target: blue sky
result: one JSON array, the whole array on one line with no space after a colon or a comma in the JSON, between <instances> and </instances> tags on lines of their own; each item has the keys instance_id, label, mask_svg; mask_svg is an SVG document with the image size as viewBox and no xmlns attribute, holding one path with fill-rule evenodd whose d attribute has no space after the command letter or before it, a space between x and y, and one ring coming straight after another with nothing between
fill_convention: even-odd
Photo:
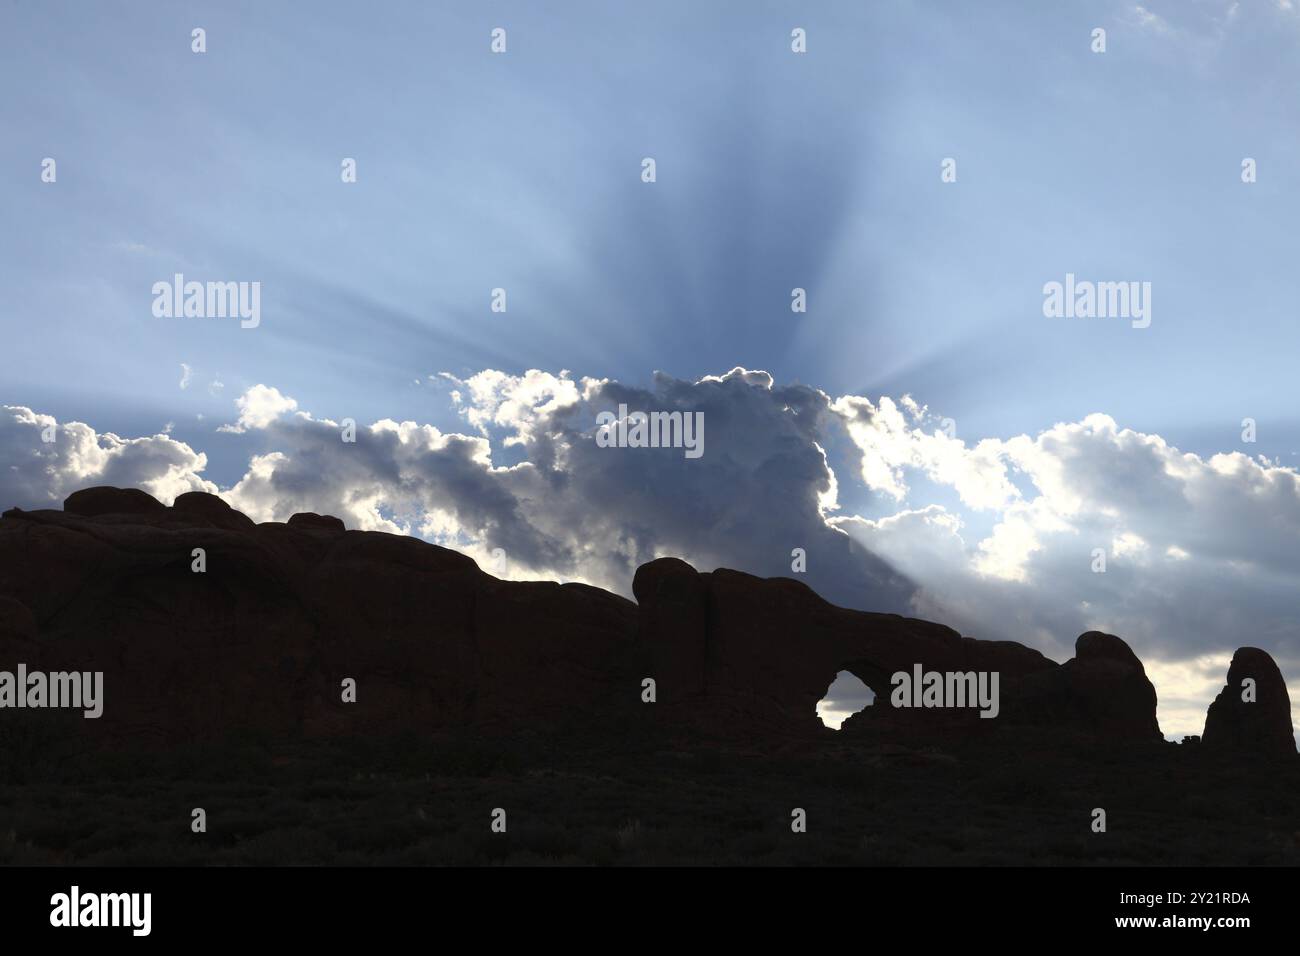
<instances>
[{"instance_id":1,"label":"blue sky","mask_svg":"<svg viewBox=\"0 0 1300 956\"><path fill-rule=\"evenodd\" d=\"M485 370L610 379L655 394L654 371L686 384L742 366L839 397L912 397L968 443L1036 435L1094 414L1200 458L1237 451L1289 467L1300 463L1294 358L1300 341L1295 225L1300 219L1300 14L1288 0L1192 0L1174 3L739 2L561 3L270 4L266 3L4 3L0 8L0 191L5 367L0 402L121 436L168 436L205 456L200 478L227 492L287 436L258 426L217 432L237 419L236 399L263 384L321 420L408 421L464 432L468 408L451 391ZM931 506L956 511L957 485L920 466L900 499L851 476L865 450L841 430L816 436L837 479L840 513L871 521ZM189 279L262 282L262 324L246 331L231 322L155 318L150 287L179 271ZM1065 276L1152 283L1152 324L1044 318L1042 286ZM529 461L533 446L496 440L520 421L500 419L486 430L496 466ZM974 508L961 516L968 546L1008 522L1005 510ZM920 581L972 630L998 627L936 581ZM1270 649L1300 651L1292 616L1279 604ZM461 518L430 533L489 546L493 535ZM928 566L893 542L887 558L915 579ZM747 560L712 540L691 545L735 565ZM790 312L791 288L807 289L808 312ZM1243 417L1258 421L1258 443L1241 444ZM357 159L358 182L340 182L342 158ZM807 54L790 52L792 28L807 30ZM507 289L507 313L489 311L490 291ZM42 158L57 159L57 183L40 181ZM489 51L494 27L507 29L507 53ZM1258 182L1241 182L1242 158L1257 160ZM207 53L191 52L192 28L206 29ZM642 158L656 159L657 182L641 182ZM957 182L939 181L945 157L957 160ZM1106 53L1090 50L1093 28L1107 30ZM375 521L410 507L386 498ZM1224 653L1206 638L1185 654ZM878 549L885 531L872 527L861 540ZM1122 484L1137 473L1118 466L1108 479ZM417 533L428 515L396 523Z\"/></svg>"},{"instance_id":2,"label":"blue sky","mask_svg":"<svg viewBox=\"0 0 1300 956\"><path fill-rule=\"evenodd\" d=\"M225 383L225 395L270 378L322 413L446 415L410 382L433 371L546 368L644 381L655 368L688 378L742 365L837 391L907 392L956 419L963 434L1008 435L1101 410L1195 451L1214 451L1233 441L1244 415L1262 421L1259 452L1288 458L1300 449L1291 368L1297 334L1293 231L1300 188L1297 17L1273 3L1206 3L1150 4L1148 24L1132 4L884 4L648 4L632 22L617 4L566 2L564 17L529 4L389 4L383 17L328 3L310 17L286 4L8 4L4 14L3 160L10 227L3 248L10 324L41 333L10 335L12 397L80 417L92 402L104 426L135 433L204 409L205 395L175 393L182 361ZM147 308L149 284L173 273L262 280L267 321L255 336L195 325L160 329ZM1152 328L1043 322L1040 287L1065 272L1154 282ZM45 155L59 160L57 190L32 173ZM787 307L792 286L809 289L810 312L795 317ZM809 54L790 54L788 31L797 24L809 32ZM487 34L496 25L508 29L508 53L492 56ZM488 291L508 289L508 314L488 312ZM358 159L359 182L340 184L341 157ZM1259 182L1239 182L1241 157L1258 159ZM658 183L639 182L640 159L657 158ZM938 162L957 159L958 183L940 184ZM1107 53L1089 51L1092 26L1108 29ZM208 30L208 53L190 52L192 26ZM47 368L51 344L59 343L59 369Z\"/></svg>"}]
</instances>

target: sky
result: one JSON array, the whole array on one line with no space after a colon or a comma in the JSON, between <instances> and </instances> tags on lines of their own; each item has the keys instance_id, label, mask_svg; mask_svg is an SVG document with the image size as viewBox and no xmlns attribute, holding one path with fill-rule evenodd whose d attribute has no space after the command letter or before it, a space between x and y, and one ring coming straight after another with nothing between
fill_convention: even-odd
<instances>
[{"instance_id":1,"label":"sky","mask_svg":"<svg viewBox=\"0 0 1300 956\"><path fill-rule=\"evenodd\" d=\"M0 381L0 505L49 508L87 484L139 485L167 501L184 490L214 490L260 521L308 510L338 514L350 527L408 533L460 548L506 576L583 580L629 594L635 566L662 554L769 575L797 573L837 604L939 619L975 637L1017 639L1065 661L1079 632L1099 628L1126 638L1156 684L1166 734L1198 733L1235 647L1255 644L1274 654L1300 700L1300 479L1294 226L1300 201L1300 10L1292 0L1012 3L900 2L416 3L0 3L0 326L6 349ZM598 448L595 416L618 407L704 412L705 450ZM1149 284L1149 326L1121 317L1047 318L1044 287L1067 278ZM187 281L260 283L260 320L156 315L154 284ZM864 702L838 681L826 713L843 715ZM338 440L345 420L357 422L357 442Z\"/></svg>"}]
</instances>

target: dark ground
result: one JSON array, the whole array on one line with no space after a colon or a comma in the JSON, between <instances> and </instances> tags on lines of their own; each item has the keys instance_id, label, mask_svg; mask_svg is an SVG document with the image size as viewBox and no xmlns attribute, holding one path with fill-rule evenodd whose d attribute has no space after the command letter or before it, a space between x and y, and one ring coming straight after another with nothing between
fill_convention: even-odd
<instances>
[{"instance_id":1,"label":"dark ground","mask_svg":"<svg viewBox=\"0 0 1300 956\"><path fill-rule=\"evenodd\" d=\"M0 752L0 864L179 865L275 864L884 865L1292 865L1300 863L1300 760L1266 763L1226 762L1194 745L1162 744L1125 752L1049 739L1011 750L995 740L967 742L951 752L855 742L828 730L821 742L790 744L781 751L753 754L610 734L602 743L468 739L341 740L269 746L255 741L155 755L71 755L54 740L23 737L12 726ZM489 817L496 806L507 810L507 833L492 834ZM192 808L207 810L207 833L190 832ZM807 833L791 833L791 810L807 810ZM1107 810L1107 833L1091 832L1093 807Z\"/></svg>"}]
</instances>

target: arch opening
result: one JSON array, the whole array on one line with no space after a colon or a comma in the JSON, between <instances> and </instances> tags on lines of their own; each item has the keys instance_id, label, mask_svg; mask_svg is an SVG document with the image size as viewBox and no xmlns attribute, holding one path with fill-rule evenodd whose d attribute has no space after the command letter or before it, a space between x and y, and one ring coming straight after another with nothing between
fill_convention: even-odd
<instances>
[{"instance_id":1,"label":"arch opening","mask_svg":"<svg viewBox=\"0 0 1300 956\"><path fill-rule=\"evenodd\" d=\"M825 726L838 731L846 719L874 704L875 694L869 686L849 670L840 670L830 684L826 693L816 706L817 715Z\"/></svg>"}]
</instances>

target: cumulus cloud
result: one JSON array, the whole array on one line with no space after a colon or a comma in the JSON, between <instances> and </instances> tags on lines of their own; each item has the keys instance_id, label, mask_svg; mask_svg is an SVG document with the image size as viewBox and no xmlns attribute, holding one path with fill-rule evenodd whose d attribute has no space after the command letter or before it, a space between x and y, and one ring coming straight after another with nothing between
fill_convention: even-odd
<instances>
[{"instance_id":1,"label":"cumulus cloud","mask_svg":"<svg viewBox=\"0 0 1300 956\"><path fill-rule=\"evenodd\" d=\"M355 527L415 532L484 557L500 547L515 574L584 580L628 594L636 566L661 555L680 556L704 569L726 565L768 575L790 574L795 548L808 555L807 581L831 599L852 606L906 610L912 584L824 519L835 503L835 479L823 449L824 429L838 426L825 394L804 386L776 388L768 374L738 370L692 383L657 374L651 389L534 370L518 376L488 370L463 380L448 376L452 398L472 434L444 434L433 426L382 421L358 430L356 443L341 443L337 426L302 414L247 420L246 409L265 397L241 403L241 430L258 429L274 451L257 458L248 474L226 495L232 504L259 519L288 517L294 510L330 510ZM630 411L702 413L705 455L689 460L680 448L602 448L595 441L597 415L623 406ZM494 463L493 445L522 452L523 460L512 466ZM273 407L289 408L282 395Z\"/></svg>"},{"instance_id":2,"label":"cumulus cloud","mask_svg":"<svg viewBox=\"0 0 1300 956\"><path fill-rule=\"evenodd\" d=\"M910 470L924 474L929 481L956 489L967 511L926 504L876 521L848 515L831 521L917 579L921 584L917 608L985 637L1009 637L1042 646L1050 639L1063 643L1084 629L1099 628L1123 635L1144 655L1196 654L1239 644L1259 644L1282 656L1293 655L1300 622L1288 596L1300 579L1300 481L1297 472L1234 452L1203 458L1178 451L1159 437L1121 428L1106 415L1092 415L1079 422L1059 424L1037 436L980 442L972 447L935 441L885 416L850 431L865 457L887 442L908 447L911 456L892 478L864 474L864 481L899 483ZM965 531L978 510L993 514L992 530L968 540Z\"/></svg>"},{"instance_id":3,"label":"cumulus cloud","mask_svg":"<svg viewBox=\"0 0 1300 956\"><path fill-rule=\"evenodd\" d=\"M276 388L258 384L248 389L235 401L240 414L236 424L223 426L218 430L238 433L251 429L264 429L282 415L297 409L298 405L297 401L280 393ZM214 382L212 386L217 386L221 383Z\"/></svg>"},{"instance_id":4,"label":"cumulus cloud","mask_svg":"<svg viewBox=\"0 0 1300 956\"><path fill-rule=\"evenodd\" d=\"M64 498L77 489L97 485L139 487L168 504L182 492L197 490L216 492L216 485L200 477L207 463L206 455L164 434L127 440L112 433L98 434L91 426L78 422L59 423L53 416L37 413L24 406L0 406L0 500L5 508L15 506L30 509L60 507Z\"/></svg>"},{"instance_id":5,"label":"cumulus cloud","mask_svg":"<svg viewBox=\"0 0 1300 956\"><path fill-rule=\"evenodd\" d=\"M984 441L969 449L946 430L952 421L936 419L907 395L898 403L885 396L875 403L864 397L844 396L830 406L841 418L861 454L859 467L861 479L869 488L889 495L897 501L905 500L908 492L906 473L912 469L920 470L934 481L952 486L967 506L977 509L997 508L1019 495L998 456L998 442Z\"/></svg>"}]
</instances>

